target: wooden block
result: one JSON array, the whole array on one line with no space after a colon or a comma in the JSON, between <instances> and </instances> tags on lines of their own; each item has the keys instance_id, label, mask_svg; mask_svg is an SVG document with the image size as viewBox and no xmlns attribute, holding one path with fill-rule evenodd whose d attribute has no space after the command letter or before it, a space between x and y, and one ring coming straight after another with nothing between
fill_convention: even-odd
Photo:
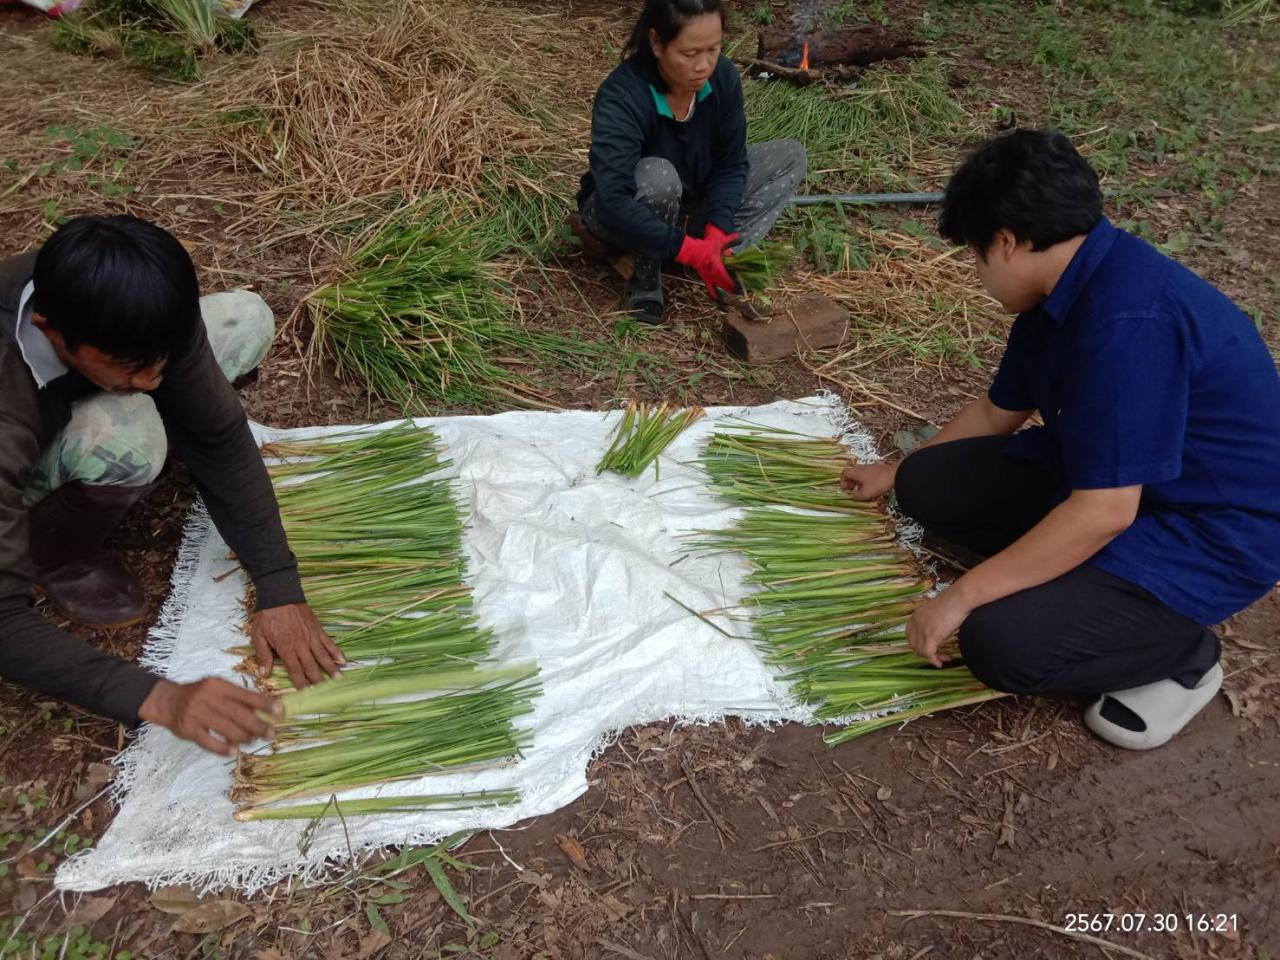
<instances>
[{"instance_id":1,"label":"wooden block","mask_svg":"<svg viewBox=\"0 0 1280 960\"><path fill-rule=\"evenodd\" d=\"M725 317L724 332L726 346L730 353L750 363L763 363L778 360L800 351L813 350L838 346L848 334L849 312L834 300L821 294L805 294L777 304L769 316L756 320L748 320L733 310Z\"/></svg>"}]
</instances>

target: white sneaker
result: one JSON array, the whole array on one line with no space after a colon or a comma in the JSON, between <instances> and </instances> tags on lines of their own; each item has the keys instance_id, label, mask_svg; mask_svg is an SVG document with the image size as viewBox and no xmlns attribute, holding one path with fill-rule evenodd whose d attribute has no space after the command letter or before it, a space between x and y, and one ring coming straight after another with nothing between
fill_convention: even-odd
<instances>
[{"instance_id":1,"label":"white sneaker","mask_svg":"<svg viewBox=\"0 0 1280 960\"><path fill-rule=\"evenodd\" d=\"M1165 744L1211 701L1223 683L1223 672L1220 664L1215 664L1191 690L1170 679L1105 695L1089 706L1084 715L1085 725L1101 738L1119 747L1134 750L1148 750ZM1104 704L1109 698L1133 713L1143 725L1144 729L1135 731L1106 719L1102 714Z\"/></svg>"}]
</instances>

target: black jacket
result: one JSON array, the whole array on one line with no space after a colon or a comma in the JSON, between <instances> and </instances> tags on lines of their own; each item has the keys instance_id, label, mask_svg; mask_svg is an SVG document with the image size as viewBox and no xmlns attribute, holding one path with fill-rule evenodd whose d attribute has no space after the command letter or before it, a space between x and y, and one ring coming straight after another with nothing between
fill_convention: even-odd
<instances>
[{"instance_id":1,"label":"black jacket","mask_svg":"<svg viewBox=\"0 0 1280 960\"><path fill-rule=\"evenodd\" d=\"M593 109L589 170L583 177L578 199L580 209L593 192L596 197L596 212L602 226L626 241L633 251L660 259L672 259L681 247L686 232L669 225L636 200L635 167L643 157L662 157L676 167L684 186L683 205L704 205L707 221L731 233L744 195L747 174L746 119L739 70L722 55L709 82L712 91L698 100L693 117L685 123L660 115L654 92L647 77L632 59L624 62L611 73L598 90Z\"/></svg>"},{"instance_id":2,"label":"black jacket","mask_svg":"<svg viewBox=\"0 0 1280 960\"><path fill-rule=\"evenodd\" d=\"M0 261L0 677L131 725L157 678L140 667L100 651L56 627L32 606L33 566L29 557L27 511L22 495L34 461L70 419L72 403L98 389L74 371L69 371L39 390L14 340L19 296L32 274L34 253ZM187 351L169 358L161 386L151 393L172 448L189 466L216 526L255 582L258 609L305 601L295 560L287 544L272 486L238 397L218 367L207 340L203 323L199 323Z\"/></svg>"}]
</instances>

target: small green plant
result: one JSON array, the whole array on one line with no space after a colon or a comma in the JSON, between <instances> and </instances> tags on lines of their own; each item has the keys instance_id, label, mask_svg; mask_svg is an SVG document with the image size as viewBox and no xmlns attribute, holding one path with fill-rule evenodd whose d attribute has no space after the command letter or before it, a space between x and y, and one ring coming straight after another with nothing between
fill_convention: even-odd
<instances>
[{"instance_id":1,"label":"small green plant","mask_svg":"<svg viewBox=\"0 0 1280 960\"><path fill-rule=\"evenodd\" d=\"M407 874L419 866L425 872L450 909L468 926L474 926L475 922L467 910L465 901L450 881L446 868L461 872L480 869L478 865L459 859L451 854L450 850L458 846L466 837L462 834L455 834L433 847L404 848L398 855L375 868L370 875L379 884L402 890L408 888L405 884L397 882L394 878ZM398 901L388 900L385 896L375 901L380 905Z\"/></svg>"},{"instance_id":2,"label":"small green plant","mask_svg":"<svg viewBox=\"0 0 1280 960\"><path fill-rule=\"evenodd\" d=\"M55 177L77 177L108 199L133 193L135 187L121 180L127 164L126 155L138 145L138 141L121 131L109 126L82 128L67 124L56 124L45 128L45 142L59 154L32 170L27 179L39 179ZM62 222L56 200L51 198L46 204L45 217L52 223Z\"/></svg>"},{"instance_id":3,"label":"small green plant","mask_svg":"<svg viewBox=\"0 0 1280 960\"><path fill-rule=\"evenodd\" d=\"M771 25L774 21L774 16L772 8L770 4L766 2L760 2L753 7L750 12L751 19L756 23L762 25Z\"/></svg>"},{"instance_id":4,"label":"small green plant","mask_svg":"<svg viewBox=\"0 0 1280 960\"><path fill-rule=\"evenodd\" d=\"M110 944L96 940L81 927L75 927L63 934L40 936L21 931L22 918L0 919L0 960L25 960L29 958L55 960L133 960L133 954L127 950L117 950L113 953Z\"/></svg>"}]
</instances>

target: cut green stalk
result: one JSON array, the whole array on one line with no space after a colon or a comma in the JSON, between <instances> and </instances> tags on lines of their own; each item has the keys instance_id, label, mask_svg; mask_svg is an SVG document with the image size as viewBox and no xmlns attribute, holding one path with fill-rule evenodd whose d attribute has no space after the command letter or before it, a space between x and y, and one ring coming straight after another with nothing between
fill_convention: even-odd
<instances>
[{"instance_id":1,"label":"cut green stalk","mask_svg":"<svg viewBox=\"0 0 1280 960\"><path fill-rule=\"evenodd\" d=\"M328 817L346 817L363 815L430 812L470 809L487 805L509 805L519 802L519 793L513 790L502 790L460 794L395 796L339 800L335 797L323 803L316 802L274 807L244 809L236 812L236 819L242 821L297 819L311 820Z\"/></svg>"},{"instance_id":2,"label":"cut green stalk","mask_svg":"<svg viewBox=\"0 0 1280 960\"><path fill-rule=\"evenodd\" d=\"M655 463L655 476L657 471L656 461L662 452L686 429L703 415L702 407L682 410L665 403L655 405L631 402L626 408L610 447L597 465L596 474L609 470L633 478L638 477L651 463Z\"/></svg>"}]
</instances>

